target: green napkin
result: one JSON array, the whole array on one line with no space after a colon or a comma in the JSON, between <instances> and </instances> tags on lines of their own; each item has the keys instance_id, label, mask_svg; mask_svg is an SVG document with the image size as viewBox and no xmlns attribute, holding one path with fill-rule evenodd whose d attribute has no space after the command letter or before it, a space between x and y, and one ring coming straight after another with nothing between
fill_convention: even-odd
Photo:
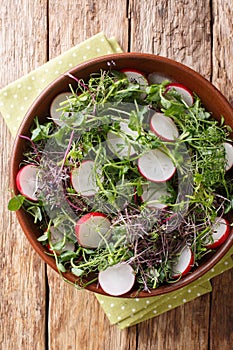
<instances>
[{"instance_id":1,"label":"green napkin","mask_svg":"<svg viewBox=\"0 0 233 350\"><path fill-rule=\"evenodd\" d=\"M32 103L46 86L59 76L71 68L89 59L111 53L122 52L120 47L114 38L108 39L103 33L99 33L46 63L34 71L3 88L0 92L0 111L7 124L12 136L15 136L24 116ZM122 329L138 323L156 316L211 291L211 285L209 280L213 277L233 267L233 262L231 258L233 251L233 247L225 256L214 268L198 280L187 286L177 291L166 294L162 296L143 298L143 299L136 298L132 299L109 297L102 296L97 293L96 296L103 308L111 323L116 324Z\"/></svg>"}]
</instances>

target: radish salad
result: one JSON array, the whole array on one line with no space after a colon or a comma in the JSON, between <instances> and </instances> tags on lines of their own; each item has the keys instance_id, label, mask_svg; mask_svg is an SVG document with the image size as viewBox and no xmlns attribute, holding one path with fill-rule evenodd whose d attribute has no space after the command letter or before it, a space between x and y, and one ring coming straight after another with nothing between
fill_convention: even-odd
<instances>
[{"instance_id":1,"label":"radish salad","mask_svg":"<svg viewBox=\"0 0 233 350\"><path fill-rule=\"evenodd\" d=\"M203 106L198 96L182 84L166 79L155 73L148 75L133 69L117 70L113 61L107 70L92 74L86 82L68 74L74 80L67 90L55 97L50 106L50 110L45 123L40 123L40 116L36 116L31 131L31 136L19 135L29 143L16 178L16 183L19 193L14 195L8 205L10 211L22 208L34 217L34 222L40 226L42 233L38 240L45 248L46 253L54 256L58 270L65 279L64 273L68 271L77 276L77 283L81 288L95 281L109 295L122 295L131 290L146 291L168 283L174 283L197 267L205 256L209 254L226 240L230 233L230 223L227 218L233 206L232 195L233 191L231 171L233 163L233 148L230 137L231 128L224 124L224 117L218 123Z\"/></svg>"}]
</instances>

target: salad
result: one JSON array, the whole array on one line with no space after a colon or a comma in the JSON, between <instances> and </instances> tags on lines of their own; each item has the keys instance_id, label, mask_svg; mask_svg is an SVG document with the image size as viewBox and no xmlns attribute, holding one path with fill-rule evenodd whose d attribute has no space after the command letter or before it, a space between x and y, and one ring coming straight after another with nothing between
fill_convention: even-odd
<instances>
[{"instance_id":1,"label":"salad","mask_svg":"<svg viewBox=\"0 0 233 350\"><path fill-rule=\"evenodd\" d=\"M34 217L34 222L40 226L42 233L38 240L44 246L46 253L53 256L58 270L65 279L64 274L67 270L77 277L77 286L84 287L96 281L107 294L116 296L129 292L132 288L149 292L158 286L175 282L197 267L204 257L209 254L226 240L230 233L230 223L226 217L232 209L233 182L230 170L233 164L233 148L230 137L231 128L224 124L224 117L218 123L203 106L198 96L182 84L164 79L154 73L147 76L142 72L131 69L117 71L113 61L108 70L93 73L86 82L68 74L74 81L68 91L55 96L45 123L40 123L40 116L35 116L30 137L19 135L29 143L15 181L19 192L12 197L8 206L11 211L22 208Z\"/></svg>"}]
</instances>

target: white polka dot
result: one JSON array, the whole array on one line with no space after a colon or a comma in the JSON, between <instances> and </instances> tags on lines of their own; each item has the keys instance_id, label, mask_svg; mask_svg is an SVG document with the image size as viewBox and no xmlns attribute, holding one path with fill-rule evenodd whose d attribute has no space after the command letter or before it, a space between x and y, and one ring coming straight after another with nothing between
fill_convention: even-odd
<instances>
[{"instance_id":1,"label":"white polka dot","mask_svg":"<svg viewBox=\"0 0 233 350\"><path fill-rule=\"evenodd\" d=\"M98 52L102 51L98 48L95 50Z\"/></svg>"},{"instance_id":2,"label":"white polka dot","mask_svg":"<svg viewBox=\"0 0 233 350\"><path fill-rule=\"evenodd\" d=\"M120 320L123 318L120 316L118 316L117 319Z\"/></svg>"},{"instance_id":3,"label":"white polka dot","mask_svg":"<svg viewBox=\"0 0 233 350\"><path fill-rule=\"evenodd\" d=\"M44 77L42 80L41 78L41 82L44 83L45 81Z\"/></svg>"},{"instance_id":4,"label":"white polka dot","mask_svg":"<svg viewBox=\"0 0 233 350\"><path fill-rule=\"evenodd\" d=\"M135 300L136 302L140 302L138 301L141 299L137 298Z\"/></svg>"},{"instance_id":5,"label":"white polka dot","mask_svg":"<svg viewBox=\"0 0 233 350\"><path fill-rule=\"evenodd\" d=\"M104 301L102 300L100 300L100 304L104 304Z\"/></svg>"},{"instance_id":6,"label":"white polka dot","mask_svg":"<svg viewBox=\"0 0 233 350\"><path fill-rule=\"evenodd\" d=\"M4 92L3 95L6 96L7 96L7 92Z\"/></svg>"},{"instance_id":7,"label":"white polka dot","mask_svg":"<svg viewBox=\"0 0 233 350\"><path fill-rule=\"evenodd\" d=\"M90 45L87 45L86 48L88 51L90 49Z\"/></svg>"},{"instance_id":8,"label":"white polka dot","mask_svg":"<svg viewBox=\"0 0 233 350\"><path fill-rule=\"evenodd\" d=\"M3 106L4 105L3 102L0 102L0 106Z\"/></svg>"},{"instance_id":9,"label":"white polka dot","mask_svg":"<svg viewBox=\"0 0 233 350\"><path fill-rule=\"evenodd\" d=\"M62 63L61 59L60 61L59 59L58 64L61 65Z\"/></svg>"},{"instance_id":10,"label":"white polka dot","mask_svg":"<svg viewBox=\"0 0 233 350\"><path fill-rule=\"evenodd\" d=\"M174 299L178 298L177 297L176 294L173 298Z\"/></svg>"},{"instance_id":11,"label":"white polka dot","mask_svg":"<svg viewBox=\"0 0 233 350\"><path fill-rule=\"evenodd\" d=\"M71 55L74 57L78 56L77 55L75 52Z\"/></svg>"},{"instance_id":12,"label":"white polka dot","mask_svg":"<svg viewBox=\"0 0 233 350\"><path fill-rule=\"evenodd\" d=\"M114 302L113 304L112 302L110 305L111 308L115 306Z\"/></svg>"},{"instance_id":13,"label":"white polka dot","mask_svg":"<svg viewBox=\"0 0 233 350\"><path fill-rule=\"evenodd\" d=\"M224 264L227 265L229 264L228 261L225 261Z\"/></svg>"},{"instance_id":14,"label":"white polka dot","mask_svg":"<svg viewBox=\"0 0 233 350\"><path fill-rule=\"evenodd\" d=\"M188 289L188 293L191 293L191 289Z\"/></svg>"},{"instance_id":15,"label":"white polka dot","mask_svg":"<svg viewBox=\"0 0 233 350\"><path fill-rule=\"evenodd\" d=\"M8 114L4 117L7 119L11 118L10 117L10 115Z\"/></svg>"},{"instance_id":16,"label":"white polka dot","mask_svg":"<svg viewBox=\"0 0 233 350\"><path fill-rule=\"evenodd\" d=\"M13 109L14 107L13 103L12 105L11 103L10 108Z\"/></svg>"},{"instance_id":17,"label":"white polka dot","mask_svg":"<svg viewBox=\"0 0 233 350\"><path fill-rule=\"evenodd\" d=\"M23 105L22 107L21 105L20 110L23 111L24 109Z\"/></svg>"},{"instance_id":18,"label":"white polka dot","mask_svg":"<svg viewBox=\"0 0 233 350\"><path fill-rule=\"evenodd\" d=\"M125 308L124 304L122 307L121 305L121 309L124 310Z\"/></svg>"},{"instance_id":19,"label":"white polka dot","mask_svg":"<svg viewBox=\"0 0 233 350\"><path fill-rule=\"evenodd\" d=\"M116 50L117 52L121 52L121 50L118 46Z\"/></svg>"},{"instance_id":20,"label":"white polka dot","mask_svg":"<svg viewBox=\"0 0 233 350\"><path fill-rule=\"evenodd\" d=\"M23 86L21 84L17 84L17 88L21 88Z\"/></svg>"},{"instance_id":21,"label":"white polka dot","mask_svg":"<svg viewBox=\"0 0 233 350\"><path fill-rule=\"evenodd\" d=\"M35 80L35 77L33 76L32 75L31 80Z\"/></svg>"},{"instance_id":22,"label":"white polka dot","mask_svg":"<svg viewBox=\"0 0 233 350\"><path fill-rule=\"evenodd\" d=\"M46 73L48 73L48 69L47 68L43 71Z\"/></svg>"},{"instance_id":23,"label":"white polka dot","mask_svg":"<svg viewBox=\"0 0 233 350\"><path fill-rule=\"evenodd\" d=\"M221 270L220 273L223 273L224 271L225 270Z\"/></svg>"},{"instance_id":24,"label":"white polka dot","mask_svg":"<svg viewBox=\"0 0 233 350\"><path fill-rule=\"evenodd\" d=\"M111 313L108 313L107 316L110 317L111 315Z\"/></svg>"},{"instance_id":25,"label":"white polka dot","mask_svg":"<svg viewBox=\"0 0 233 350\"><path fill-rule=\"evenodd\" d=\"M73 63L69 63L69 67L73 67Z\"/></svg>"},{"instance_id":26,"label":"white polka dot","mask_svg":"<svg viewBox=\"0 0 233 350\"><path fill-rule=\"evenodd\" d=\"M135 313L136 311L135 307L134 309L133 307L132 312Z\"/></svg>"},{"instance_id":27,"label":"white polka dot","mask_svg":"<svg viewBox=\"0 0 233 350\"><path fill-rule=\"evenodd\" d=\"M183 301L184 303L188 301L184 298Z\"/></svg>"},{"instance_id":28,"label":"white polka dot","mask_svg":"<svg viewBox=\"0 0 233 350\"><path fill-rule=\"evenodd\" d=\"M211 272L214 272L216 270L213 268L212 267Z\"/></svg>"},{"instance_id":29,"label":"white polka dot","mask_svg":"<svg viewBox=\"0 0 233 350\"><path fill-rule=\"evenodd\" d=\"M30 90L32 89L31 86L28 86L27 89Z\"/></svg>"},{"instance_id":30,"label":"white polka dot","mask_svg":"<svg viewBox=\"0 0 233 350\"><path fill-rule=\"evenodd\" d=\"M21 119L21 117L19 116L15 119L18 121L22 120Z\"/></svg>"},{"instance_id":31,"label":"white polka dot","mask_svg":"<svg viewBox=\"0 0 233 350\"><path fill-rule=\"evenodd\" d=\"M87 57L85 54L83 57L84 61Z\"/></svg>"},{"instance_id":32,"label":"white polka dot","mask_svg":"<svg viewBox=\"0 0 233 350\"><path fill-rule=\"evenodd\" d=\"M157 310L153 310L153 313L156 314L157 312Z\"/></svg>"},{"instance_id":33,"label":"white polka dot","mask_svg":"<svg viewBox=\"0 0 233 350\"><path fill-rule=\"evenodd\" d=\"M101 41L102 42L106 41L105 40L102 36Z\"/></svg>"},{"instance_id":34,"label":"white polka dot","mask_svg":"<svg viewBox=\"0 0 233 350\"><path fill-rule=\"evenodd\" d=\"M14 94L13 97L16 98L19 96L16 94Z\"/></svg>"},{"instance_id":35,"label":"white polka dot","mask_svg":"<svg viewBox=\"0 0 233 350\"><path fill-rule=\"evenodd\" d=\"M198 298L200 296L202 295L199 293L197 293Z\"/></svg>"},{"instance_id":36,"label":"white polka dot","mask_svg":"<svg viewBox=\"0 0 233 350\"><path fill-rule=\"evenodd\" d=\"M42 90L42 88L38 88L37 92L38 90L39 94Z\"/></svg>"},{"instance_id":37,"label":"white polka dot","mask_svg":"<svg viewBox=\"0 0 233 350\"><path fill-rule=\"evenodd\" d=\"M170 304L169 303L168 308L171 308L173 306Z\"/></svg>"},{"instance_id":38,"label":"white polka dot","mask_svg":"<svg viewBox=\"0 0 233 350\"><path fill-rule=\"evenodd\" d=\"M24 98L25 101L29 99L28 98L26 95Z\"/></svg>"},{"instance_id":39,"label":"white polka dot","mask_svg":"<svg viewBox=\"0 0 233 350\"><path fill-rule=\"evenodd\" d=\"M55 74L59 74L59 71L57 70L56 69Z\"/></svg>"},{"instance_id":40,"label":"white polka dot","mask_svg":"<svg viewBox=\"0 0 233 350\"><path fill-rule=\"evenodd\" d=\"M146 304L150 304L150 301L148 300L146 300Z\"/></svg>"},{"instance_id":41,"label":"white polka dot","mask_svg":"<svg viewBox=\"0 0 233 350\"><path fill-rule=\"evenodd\" d=\"M15 127L14 125L13 130L16 131L17 129L16 125Z\"/></svg>"},{"instance_id":42,"label":"white polka dot","mask_svg":"<svg viewBox=\"0 0 233 350\"><path fill-rule=\"evenodd\" d=\"M107 54L111 54L113 52L109 50L108 49Z\"/></svg>"}]
</instances>

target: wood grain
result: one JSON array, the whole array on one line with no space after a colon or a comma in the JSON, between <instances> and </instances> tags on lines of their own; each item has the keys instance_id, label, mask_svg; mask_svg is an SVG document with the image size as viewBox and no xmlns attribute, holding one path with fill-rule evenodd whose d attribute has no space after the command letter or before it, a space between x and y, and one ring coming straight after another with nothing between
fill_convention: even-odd
<instances>
[{"instance_id":1,"label":"wood grain","mask_svg":"<svg viewBox=\"0 0 233 350\"><path fill-rule=\"evenodd\" d=\"M0 167L1 180L0 184L1 248L1 309L0 340L1 348L9 350L45 349L122 350L179 350L183 349L214 350L231 350L233 345L232 330L232 271L226 272L213 280L213 292L171 311L123 331L111 325L93 294L85 291L79 291L62 281L59 275L49 268L45 268L39 257L33 252L20 228L15 216L7 211L8 193L9 184L8 179L9 163L13 141L2 118L0 116L0 147L1 152ZM12 0L3 0L0 9L0 88L9 83L76 44L100 31L104 31L107 36L115 36L124 50L155 53L175 59L193 68L209 79L233 102L232 29L233 25L232 0L211 0L212 8L203 0L176 0L153 0L149 1L125 0L93 0L41 0L16 2Z\"/></svg>"},{"instance_id":2,"label":"wood grain","mask_svg":"<svg viewBox=\"0 0 233 350\"><path fill-rule=\"evenodd\" d=\"M13 140L1 116L0 118L0 129L1 133L0 142L1 157L0 162L0 172L1 176L0 187L0 201L1 233L0 237L1 255L0 265L1 275L1 324L0 343L2 349L45 349L45 303L46 297L44 264L32 249L25 237L16 219L15 213L8 213L7 204L10 197L9 186L9 165ZM33 2L29 1L17 2L10 0L1 3L0 15L0 59L1 63L0 78L0 87L4 86L46 61L46 38L47 34L46 23L46 1L42 0Z\"/></svg>"}]
</instances>

